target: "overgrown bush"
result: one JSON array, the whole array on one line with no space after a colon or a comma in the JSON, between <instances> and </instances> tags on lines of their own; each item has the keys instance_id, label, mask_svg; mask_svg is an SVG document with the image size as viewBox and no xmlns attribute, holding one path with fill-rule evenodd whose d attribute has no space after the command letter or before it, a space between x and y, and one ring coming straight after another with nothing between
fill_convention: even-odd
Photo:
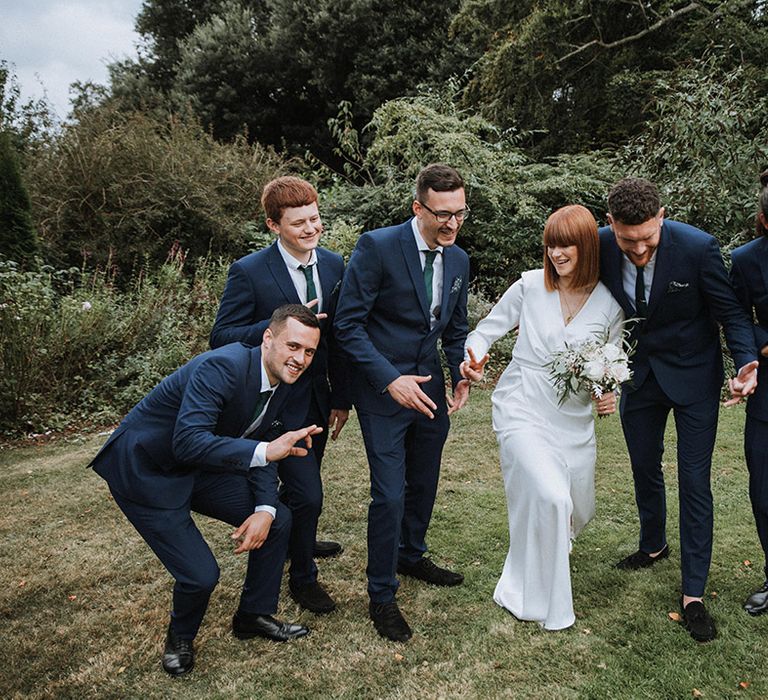
<instances>
[{"instance_id":1,"label":"overgrown bush","mask_svg":"<svg viewBox=\"0 0 768 700\"><path fill-rule=\"evenodd\" d=\"M452 164L461 172L467 184L467 198L473 214L460 232L459 243L470 255L475 286L495 299L525 270L542 266L541 236L546 219L554 209L569 203L582 203L601 217L605 209L605 196L617 173L611 159L600 153L564 157L548 163L531 163L517 146L513 135L501 132L484 119L457 110L450 99L430 94L424 96L390 101L377 110L369 127L372 137L371 145L364 154L360 149L358 136L345 119L336 120L334 131L340 143L340 152L347 160L347 178L329 177L332 184L323 189L321 204L324 217L334 226L337 219L358 230L376 228L400 222L411 215L414 180L421 167L429 162L442 161Z\"/></svg>"},{"instance_id":2,"label":"overgrown bush","mask_svg":"<svg viewBox=\"0 0 768 700\"><path fill-rule=\"evenodd\" d=\"M134 266L145 260L156 267L175 242L189 252L191 261L208 255L234 257L247 253L245 225L258 213L261 190L267 181L284 170L286 163L271 151L240 137L229 143L219 143L196 122L176 115L163 119L138 112L121 113L107 106L82 110L76 123L66 125L60 135L31 158L26 172L37 228L49 259L56 267L78 266L85 255L91 266L104 266L108 259L126 278Z\"/></svg>"},{"instance_id":3,"label":"overgrown bush","mask_svg":"<svg viewBox=\"0 0 768 700\"><path fill-rule=\"evenodd\" d=\"M74 269L56 271L48 267L36 272L22 272L15 263L0 261L0 431L5 433L34 432L82 424L97 425L117 421L162 378L195 355L207 349L208 337L223 286L227 267L222 261L199 260L194 275L184 273L184 256L177 248L157 271L145 266L124 290L118 287L112 274L101 269L94 271Z\"/></svg>"}]
</instances>

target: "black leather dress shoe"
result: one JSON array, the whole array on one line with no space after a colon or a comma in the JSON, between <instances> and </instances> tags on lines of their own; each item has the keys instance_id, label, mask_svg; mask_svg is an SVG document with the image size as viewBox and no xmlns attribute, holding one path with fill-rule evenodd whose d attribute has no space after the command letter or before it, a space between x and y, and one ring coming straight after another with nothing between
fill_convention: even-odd
<instances>
[{"instance_id":1,"label":"black leather dress shoe","mask_svg":"<svg viewBox=\"0 0 768 700\"><path fill-rule=\"evenodd\" d=\"M698 601L693 601L682 609L684 625L694 639L699 642L708 642L714 640L717 634L714 621L706 610L702 602Z\"/></svg>"},{"instance_id":2,"label":"black leather dress shoe","mask_svg":"<svg viewBox=\"0 0 768 700\"><path fill-rule=\"evenodd\" d=\"M453 586L460 585L464 579L463 575L435 565L429 558L424 557L414 564L403 562L398 562L397 569L398 573L422 580L431 584L441 586Z\"/></svg>"},{"instance_id":3,"label":"black leather dress shoe","mask_svg":"<svg viewBox=\"0 0 768 700\"><path fill-rule=\"evenodd\" d=\"M377 604L371 602L369 606L369 615L373 622L376 629L380 635L392 641L401 642L407 641L412 637L412 633L411 629L400 611L397 602L393 601L389 603Z\"/></svg>"},{"instance_id":4,"label":"black leather dress shoe","mask_svg":"<svg viewBox=\"0 0 768 700\"><path fill-rule=\"evenodd\" d=\"M332 541L321 541L319 540L315 542L314 551L314 558L327 558L336 556L342 552L343 548L340 543Z\"/></svg>"},{"instance_id":5,"label":"black leather dress shoe","mask_svg":"<svg viewBox=\"0 0 768 700\"><path fill-rule=\"evenodd\" d=\"M291 597L303 608L317 614L326 614L332 612L336 609L336 603L319 583L315 581L310 583L299 586L294 586L292 582L289 587Z\"/></svg>"},{"instance_id":6,"label":"black leather dress shoe","mask_svg":"<svg viewBox=\"0 0 768 700\"><path fill-rule=\"evenodd\" d=\"M239 639L249 639L259 636L275 641L283 642L309 635L309 629L305 626L283 622L269 615L256 615L237 611L233 618L233 635Z\"/></svg>"},{"instance_id":7,"label":"black leather dress shoe","mask_svg":"<svg viewBox=\"0 0 768 700\"><path fill-rule=\"evenodd\" d=\"M614 568L625 570L638 570L643 568L647 568L660 561L669 557L670 551L669 546L666 544L659 554L654 556L639 550L623 559L616 564Z\"/></svg>"},{"instance_id":8,"label":"black leather dress shoe","mask_svg":"<svg viewBox=\"0 0 768 700\"><path fill-rule=\"evenodd\" d=\"M768 580L763 584L762 588L756 591L744 602L743 606L747 613L753 616L758 616L768 611Z\"/></svg>"},{"instance_id":9,"label":"black leather dress shoe","mask_svg":"<svg viewBox=\"0 0 768 700\"><path fill-rule=\"evenodd\" d=\"M193 644L192 640L179 639L169 624L162 661L163 669L172 676L180 676L189 673L192 669L194 665L194 657Z\"/></svg>"}]
</instances>

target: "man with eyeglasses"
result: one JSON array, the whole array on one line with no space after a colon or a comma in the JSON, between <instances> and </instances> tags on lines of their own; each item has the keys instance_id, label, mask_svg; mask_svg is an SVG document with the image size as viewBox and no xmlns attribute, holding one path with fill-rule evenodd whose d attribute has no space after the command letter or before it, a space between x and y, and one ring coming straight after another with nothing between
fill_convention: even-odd
<instances>
[{"instance_id":1,"label":"man with eyeglasses","mask_svg":"<svg viewBox=\"0 0 768 700\"><path fill-rule=\"evenodd\" d=\"M426 556L425 538L437 490L442 450L449 430L449 415L465 405L470 385L459 373L467 330L468 255L455 244L458 232L469 215L462 178L454 168L444 164L430 164L420 171L416 181L416 196L412 206L414 217L402 224L362 234L347 267L335 319L336 337L353 364L352 393L366 448L371 478L371 500L368 516L368 590L370 598L369 614L379 634L393 641L406 641L413 635L394 598L398 587L397 572L437 585L450 586L461 584L464 576L436 565ZM452 396L447 398L438 345L440 339L452 380Z\"/></svg>"},{"instance_id":2,"label":"man with eyeglasses","mask_svg":"<svg viewBox=\"0 0 768 700\"><path fill-rule=\"evenodd\" d=\"M712 552L713 508L710 475L723 374L719 322L736 365L741 368L731 387L739 397L755 391L757 361L751 321L740 307L727 276L716 238L690 225L665 219L657 187L643 178L623 178L608 194L608 225L600 230L601 256L601 278L631 320L631 340L637 348L632 360L633 379L625 385L620 404L621 421L631 463L640 522L639 549L616 563L620 570L648 569L671 554L666 539L666 504L662 462L665 427L670 410L674 415L677 434L677 467L679 487L682 588L681 604L685 626L697 642L714 640L717 627L702 603Z\"/></svg>"}]
</instances>

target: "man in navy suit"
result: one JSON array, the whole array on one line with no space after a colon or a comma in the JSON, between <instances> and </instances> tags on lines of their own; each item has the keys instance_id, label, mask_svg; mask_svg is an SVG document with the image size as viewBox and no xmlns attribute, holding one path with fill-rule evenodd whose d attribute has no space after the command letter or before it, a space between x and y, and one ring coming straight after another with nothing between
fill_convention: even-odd
<instances>
[{"instance_id":1,"label":"man in navy suit","mask_svg":"<svg viewBox=\"0 0 768 700\"><path fill-rule=\"evenodd\" d=\"M316 426L285 432L282 416L307 412L290 394L291 387L311 363L320 339L319 323L313 313L301 305L278 308L264 333L262 346L253 348L237 343L199 355L161 382L129 413L89 465L107 481L116 503L175 579L172 610L162 665L171 676L188 673L194 665L193 643L220 573L215 559L191 517L192 510L234 525L235 553L249 552L247 571L239 606L233 620L233 633L244 640L258 635L282 642L308 634L307 627L281 622L271 616L276 610L290 527L290 511L278 501L276 460L306 455L313 437L322 429Z\"/></svg>"},{"instance_id":2,"label":"man in navy suit","mask_svg":"<svg viewBox=\"0 0 768 700\"><path fill-rule=\"evenodd\" d=\"M768 611L768 169L761 174L761 188L756 226L759 237L731 251L731 280L738 299L747 313L754 318L753 330L756 345L760 352L757 388L747 402L744 442L745 457L749 473L749 494L758 535L764 553L764 584L747 598L744 604L745 610L752 615L759 615Z\"/></svg>"},{"instance_id":3,"label":"man in navy suit","mask_svg":"<svg viewBox=\"0 0 768 700\"><path fill-rule=\"evenodd\" d=\"M442 450L449 428L449 414L465 405L470 385L459 373L467 330L467 293L469 266L467 254L453 243L468 213L463 180L456 170L442 163L426 166L417 177L413 218L399 225L364 233L359 240L347 268L336 315L336 333L353 366L352 392L365 444L371 475L371 500L368 517L368 568L369 613L379 634L395 641L405 641L413 635L395 600L398 572L439 585L458 585L464 580L461 575L436 566L425 554L425 538L436 495ZM441 340L453 383L453 398L447 402L437 340Z\"/></svg>"},{"instance_id":4,"label":"man in navy suit","mask_svg":"<svg viewBox=\"0 0 768 700\"><path fill-rule=\"evenodd\" d=\"M608 196L609 226L600 229L601 257L601 278L632 321L631 340L637 343L632 362L633 378L623 389L620 406L622 424L631 462L640 521L639 550L618 562L617 568L634 570L651 566L670 555L665 533L666 507L662 462L664 432L669 411L674 413L677 434L683 617L688 630L696 641L706 642L716 637L716 628L702 602L711 559L713 516L710 474L723 376L718 323L723 327L728 347L739 370L738 379L744 393L752 392L756 383L756 355L751 323L737 301L727 275L715 237L683 223L666 220L657 189L651 182L638 178L624 178L614 186Z\"/></svg>"},{"instance_id":5,"label":"man in navy suit","mask_svg":"<svg viewBox=\"0 0 768 700\"><path fill-rule=\"evenodd\" d=\"M313 308L321 322L321 340L312 366L298 382L295 390L306 392L309 411L305 421L323 427L323 433L314 439L311 454L302 459L290 458L280 461L279 474L283 484L280 496L292 511L293 521L289 550L291 560L289 588L292 596L302 607L319 614L333 612L336 604L319 582L314 556L333 556L342 550L337 542L316 542L318 520L322 510L323 494L320 470L329 428L333 430L331 437L335 440L348 418L351 403L348 394L346 360L335 342L332 325L344 268L342 256L318 246L323 227L318 208L318 194L311 184L297 177L285 176L268 182L261 198L267 225L277 236L276 242L267 248L243 257L231 266L210 340L212 348L236 341L258 346L273 310L286 303L301 303Z\"/></svg>"}]
</instances>

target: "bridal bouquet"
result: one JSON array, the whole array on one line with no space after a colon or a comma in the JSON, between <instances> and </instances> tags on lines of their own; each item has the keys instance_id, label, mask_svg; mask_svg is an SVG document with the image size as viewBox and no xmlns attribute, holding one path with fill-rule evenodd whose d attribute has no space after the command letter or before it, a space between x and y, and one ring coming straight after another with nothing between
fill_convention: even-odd
<instances>
[{"instance_id":1,"label":"bridal bouquet","mask_svg":"<svg viewBox=\"0 0 768 700\"><path fill-rule=\"evenodd\" d=\"M560 406L564 403L570 395L583 390L599 398L607 391L614 391L624 382L631 378L632 373L629 367L629 359L635 349L627 343L624 333L618 345L608 341L608 328L596 333L595 337L572 346L566 345L565 349L553 353L551 361L546 365L550 370L550 376L560 397Z\"/></svg>"}]
</instances>

